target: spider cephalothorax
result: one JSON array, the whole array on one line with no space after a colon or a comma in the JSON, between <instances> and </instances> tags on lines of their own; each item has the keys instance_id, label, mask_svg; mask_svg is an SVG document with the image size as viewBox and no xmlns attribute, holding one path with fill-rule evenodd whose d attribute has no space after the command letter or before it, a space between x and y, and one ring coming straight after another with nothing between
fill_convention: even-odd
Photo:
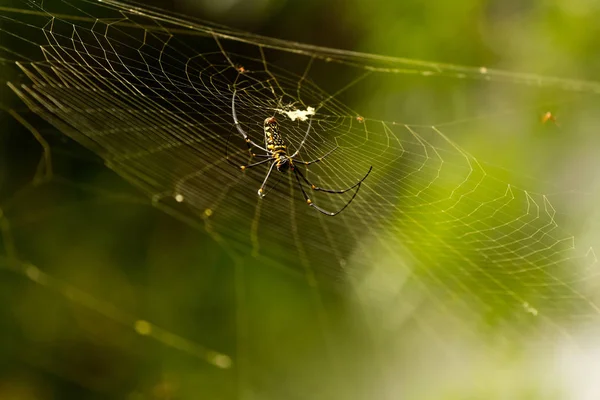
<instances>
[{"instance_id":1,"label":"spider cephalothorax","mask_svg":"<svg viewBox=\"0 0 600 400\"><path fill-rule=\"evenodd\" d=\"M276 167L279 172L285 172L289 169L293 170L294 168L293 162L291 158L290 158L286 155L278 155L273 157L276 159L275 164Z\"/></svg>"},{"instance_id":2,"label":"spider cephalothorax","mask_svg":"<svg viewBox=\"0 0 600 400\"><path fill-rule=\"evenodd\" d=\"M265 196L264 188L275 166L277 171L283 173L292 171L295 176L306 203L320 212L326 215L333 216L339 213L343 210L350 204L357 194L363 182L371 172L372 168L371 166L365 176L353 185L345 189L338 190L326 189L318 187L308 181L304 174L295 166L295 157L298 155L310 133L312 120L309 120L307 131L303 139L295 152L289 156L287 146L279 130L279 124L276 118L272 116L265 119L263 124L265 147L259 145L252 140L241 127L236 115L235 108L236 92L234 89L232 100L232 113L234 122L237 130L243 137L248 146L251 156L265 159L252 164L239 166L242 170L264 164L270 163L270 167L262 184L257 193L261 198ZM350 199L342 208L335 212L326 211L314 204L307 194L301 182L306 183L312 190L335 194L342 194L356 187L356 190ZM319 162L333 152L337 147L331 150L319 158L311 161L299 161L299 163L307 166L314 163ZM254 147L267 153L265 154L254 154L252 151Z\"/></svg>"}]
</instances>

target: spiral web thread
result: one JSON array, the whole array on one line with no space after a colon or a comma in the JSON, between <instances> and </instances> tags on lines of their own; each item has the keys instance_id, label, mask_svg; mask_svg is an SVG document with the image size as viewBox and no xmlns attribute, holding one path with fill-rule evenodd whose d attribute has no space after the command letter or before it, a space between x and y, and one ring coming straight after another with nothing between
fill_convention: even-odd
<instances>
[{"instance_id":1,"label":"spiral web thread","mask_svg":"<svg viewBox=\"0 0 600 400\"><path fill-rule=\"evenodd\" d=\"M154 205L203 228L228 250L240 270L249 257L280 265L310 286L322 325L328 324L321 296L323 282L356 282L383 263L394 266L410 283L408 290L418 292L442 314L452 314L455 308L478 312L502 308L508 321L540 321L563 332L574 322L596 323L600 310L592 292L599 287L594 250L576 248L575 239L558 228L553 207L545 196L511 186L488 173L482 163L447 137L441 127L412 125L372 119L346 106L342 98L355 88L368 88L371 79L406 74L489 80L597 93L597 84L383 57L315 47L252 35L114 2L68 1L60 5L70 10L65 15L32 3L26 13L3 8L1 34L22 45L3 49L3 60L15 60L24 77L8 84L33 112L100 156L112 170L143 190ZM241 171L237 166L252 162L232 118L233 92L239 125L256 143L263 144L262 122L274 115L290 148L297 149L311 122L309 136L296 160L313 160L336 148L323 161L301 169L315 185L338 190L352 185L374 167L350 206L336 217L325 217L306 205L293 175L273 173L263 200L255 194L268 169L263 166ZM353 194L337 195L313 192L305 188L317 205L329 210L339 209ZM339 72L345 81L335 80L335 86L311 80L317 71ZM212 363L228 365L228 357L208 350L193 350ZM29 278L41 281L43 273L34 266L22 266ZM113 316L131 325L136 318ZM384 286L369 289L386 291Z\"/></svg>"}]
</instances>

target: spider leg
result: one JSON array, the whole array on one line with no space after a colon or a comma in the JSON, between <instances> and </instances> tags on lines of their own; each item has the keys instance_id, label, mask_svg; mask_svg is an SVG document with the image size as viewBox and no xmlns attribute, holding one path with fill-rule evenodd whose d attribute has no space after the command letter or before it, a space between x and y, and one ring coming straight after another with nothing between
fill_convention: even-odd
<instances>
[{"instance_id":1,"label":"spider leg","mask_svg":"<svg viewBox=\"0 0 600 400\"><path fill-rule=\"evenodd\" d=\"M242 170L248 169L246 168L251 168L256 166L261 165L268 162L274 160L271 158L263 160L262 160L258 162L247 165L243 165L238 167Z\"/></svg>"},{"instance_id":2,"label":"spider leg","mask_svg":"<svg viewBox=\"0 0 600 400\"><path fill-rule=\"evenodd\" d=\"M308 205L314 208L321 213L328 216L334 216L342 212L346 208L347 208L356 196L360 188L360 184L362 181L359 182L356 190L352 196L346 204L340 209L334 212L328 211L316 205L309 197L303 187L299 177L299 170L295 168L293 169L297 181L302 193L305 200Z\"/></svg>"},{"instance_id":3,"label":"spider leg","mask_svg":"<svg viewBox=\"0 0 600 400\"><path fill-rule=\"evenodd\" d=\"M310 118L309 121L308 127L305 135L298 148L290 157L291 158L293 158L299 153L303 146L310 132L312 122L312 118Z\"/></svg>"},{"instance_id":4,"label":"spider leg","mask_svg":"<svg viewBox=\"0 0 600 400\"><path fill-rule=\"evenodd\" d=\"M322 160L328 156L339 147L337 145L336 147L326 153L322 156L314 160L310 161L299 161L299 163L301 163L305 165L308 165L322 161Z\"/></svg>"},{"instance_id":5,"label":"spider leg","mask_svg":"<svg viewBox=\"0 0 600 400\"><path fill-rule=\"evenodd\" d=\"M258 195L261 199L262 198L266 195L263 195L264 189L265 186L274 167L276 165L275 162L273 162L270 167L266 176L261 186L258 191ZM255 164L256 165L263 162L270 161L268 160L264 160L260 162Z\"/></svg>"},{"instance_id":6,"label":"spider leg","mask_svg":"<svg viewBox=\"0 0 600 400\"><path fill-rule=\"evenodd\" d=\"M225 150L225 157L231 164L232 162L229 158L229 145L232 134L232 132L230 132L227 139ZM253 156L253 155L250 151L250 155ZM249 148L248 150L250 150Z\"/></svg>"},{"instance_id":7,"label":"spider leg","mask_svg":"<svg viewBox=\"0 0 600 400\"><path fill-rule=\"evenodd\" d=\"M239 167L239 165L232 161L229 157L229 147L230 139L232 134L230 131L230 133L228 136L227 143L226 141L225 156L225 160L231 164L237 167ZM252 152L251 155L252 157Z\"/></svg>"},{"instance_id":8,"label":"spider leg","mask_svg":"<svg viewBox=\"0 0 600 400\"><path fill-rule=\"evenodd\" d=\"M241 167L243 169L248 168L252 166L259 165L261 164L261 162L253 164L242 166L239 165L232 161L229 157L229 144L231 136L231 133L230 133L227 140L226 149L225 159L231 164L237 167ZM273 156L269 155L258 155L253 153L249 153L251 157L265 158L270 158Z\"/></svg>"},{"instance_id":9,"label":"spider leg","mask_svg":"<svg viewBox=\"0 0 600 400\"><path fill-rule=\"evenodd\" d=\"M362 183L368 176L372 170L372 166L371 166L365 176L358 181L353 185L347 188L339 190L335 190L322 188L316 186L310 182L308 180L299 170L297 171L300 176L307 185L313 190L319 191L336 194L341 194L346 192L358 186L359 188Z\"/></svg>"},{"instance_id":10,"label":"spider leg","mask_svg":"<svg viewBox=\"0 0 600 400\"><path fill-rule=\"evenodd\" d=\"M275 183L275 184L270 187L264 194L263 197L267 196L268 194L269 193L274 190L281 181L284 174L279 174L278 173L279 177Z\"/></svg>"},{"instance_id":11,"label":"spider leg","mask_svg":"<svg viewBox=\"0 0 600 400\"><path fill-rule=\"evenodd\" d=\"M243 137L250 151L251 151L250 145L260 149L266 152L270 152L267 149L259 145L252 141L246 133L241 127L239 122L237 116L235 109L235 101L237 93L237 89L234 89L232 100L232 114L235 126L238 131Z\"/></svg>"}]
</instances>

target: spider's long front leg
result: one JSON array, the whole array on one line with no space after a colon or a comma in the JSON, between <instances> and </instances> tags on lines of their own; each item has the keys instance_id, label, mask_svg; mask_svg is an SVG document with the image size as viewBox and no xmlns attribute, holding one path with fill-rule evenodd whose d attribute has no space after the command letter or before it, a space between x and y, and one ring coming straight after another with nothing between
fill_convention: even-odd
<instances>
[{"instance_id":1,"label":"spider's long front leg","mask_svg":"<svg viewBox=\"0 0 600 400\"><path fill-rule=\"evenodd\" d=\"M311 161L296 161L299 163L306 165L310 165L321 161L328 156L339 147L337 146L331 150L326 153L320 157Z\"/></svg>"},{"instance_id":2,"label":"spider's long front leg","mask_svg":"<svg viewBox=\"0 0 600 400\"><path fill-rule=\"evenodd\" d=\"M316 205L309 197L304 189L300 180L299 175L302 176L298 169L294 168L294 173L299 186L305 200L308 205L314 208L321 213L328 216L334 216L342 212L346 208L347 208L356 196L360 188L360 182L357 189L347 203L340 209L334 212L328 211Z\"/></svg>"},{"instance_id":3,"label":"spider's long front leg","mask_svg":"<svg viewBox=\"0 0 600 400\"><path fill-rule=\"evenodd\" d=\"M264 187L265 187L271 173L273 169L276 164L277 163L273 162L270 167L266 176L261 186L258 191L258 196L261 198L265 197L264 196ZM270 160L264 160L255 164L259 164L264 162L268 161Z\"/></svg>"},{"instance_id":4,"label":"spider's long front leg","mask_svg":"<svg viewBox=\"0 0 600 400\"><path fill-rule=\"evenodd\" d=\"M267 158L264 160L262 160L258 162L246 165L241 165L237 164L230 159L229 157L229 153L228 151L231 134L230 134L227 141L225 159L231 164L243 170L265 163L273 159L271 155L270 154L264 155L259 155L251 153L250 156L252 157L263 158Z\"/></svg>"},{"instance_id":5,"label":"spider's long front leg","mask_svg":"<svg viewBox=\"0 0 600 400\"><path fill-rule=\"evenodd\" d=\"M239 166L242 171L248 168L251 168L256 166L261 165L265 163L274 160L271 158L267 158L269 159L262 160L258 162L247 165L245 165Z\"/></svg>"},{"instance_id":6,"label":"spider's long front leg","mask_svg":"<svg viewBox=\"0 0 600 400\"><path fill-rule=\"evenodd\" d=\"M243 137L246 143L251 154L252 154L250 145L260 149L268 153L269 151L265 148L259 145L252 141L243 129L242 129L237 117L237 114L235 108L235 102L237 93L237 89L234 89L231 108L232 110L232 116L237 130Z\"/></svg>"},{"instance_id":7,"label":"spider's long front leg","mask_svg":"<svg viewBox=\"0 0 600 400\"><path fill-rule=\"evenodd\" d=\"M240 166L230 159L229 154L229 145L232 133L231 132L228 136L225 149L225 160L231 164L237 167L239 167ZM253 157L254 155L250 150L250 148L247 149L250 151L250 156Z\"/></svg>"},{"instance_id":8,"label":"spider's long front leg","mask_svg":"<svg viewBox=\"0 0 600 400\"><path fill-rule=\"evenodd\" d=\"M308 179L303 175L299 169L297 172L305 183L313 190L319 191L336 194L341 194L346 192L358 186L359 188L362 183L368 176L372 170L372 166L371 166L365 176L353 185L347 188L339 190L327 189L315 186L315 185L308 181Z\"/></svg>"}]
</instances>

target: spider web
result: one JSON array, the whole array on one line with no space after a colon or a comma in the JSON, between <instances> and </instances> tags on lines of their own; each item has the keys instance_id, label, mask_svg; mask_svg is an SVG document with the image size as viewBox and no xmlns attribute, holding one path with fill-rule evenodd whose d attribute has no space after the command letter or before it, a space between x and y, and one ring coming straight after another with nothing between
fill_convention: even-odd
<instances>
[{"instance_id":1,"label":"spider web","mask_svg":"<svg viewBox=\"0 0 600 400\"><path fill-rule=\"evenodd\" d=\"M262 365L250 348L246 277L248 268L277 268L305 286L319 336L327 358L341 375L339 328L330 312L332 294L352 293L368 326L390 320L390 314L377 315L385 301L399 319L409 318L441 344L450 340L437 332L432 319L468 335L484 326L500 327L502 339L520 338L533 329L571 337L574 327L597 325L599 315L597 262L593 250L576 248L574 237L559 229L554 208L546 196L512 185L448 137L446 127L379 120L347 104L358 96L367 96L383 80L417 74L427 79L464 79L597 93L600 87L596 83L384 57L316 47L264 37L117 2L67 1L55 7L28 2L29 9L3 9L1 34L12 42L3 49L2 59L16 63L9 86L30 111L100 157L109 168L143 191L152 205L208 233L230 256L235 270L236 348L233 356L194 343L126 313L44 273L43 268L20 262L11 240L9 217L3 218L7 265L122 324L222 368L236 366L240 376L250 375L251 365ZM275 115L284 138L292 149L298 149L310 123L309 137L294 161L313 160L333 151L320 162L301 169L316 186L335 189L351 186L373 168L351 205L335 218L326 217L307 205L292 174L273 173L263 200L255 194L268 169L263 166L240 171L238 166L253 162L231 116L235 92L235 110L241 127L257 143L263 143L263 120ZM352 190L344 195L310 192L313 202L331 211L341 208L352 195ZM48 147L37 174L54 179ZM12 112L26 126L30 123Z\"/></svg>"}]
</instances>

